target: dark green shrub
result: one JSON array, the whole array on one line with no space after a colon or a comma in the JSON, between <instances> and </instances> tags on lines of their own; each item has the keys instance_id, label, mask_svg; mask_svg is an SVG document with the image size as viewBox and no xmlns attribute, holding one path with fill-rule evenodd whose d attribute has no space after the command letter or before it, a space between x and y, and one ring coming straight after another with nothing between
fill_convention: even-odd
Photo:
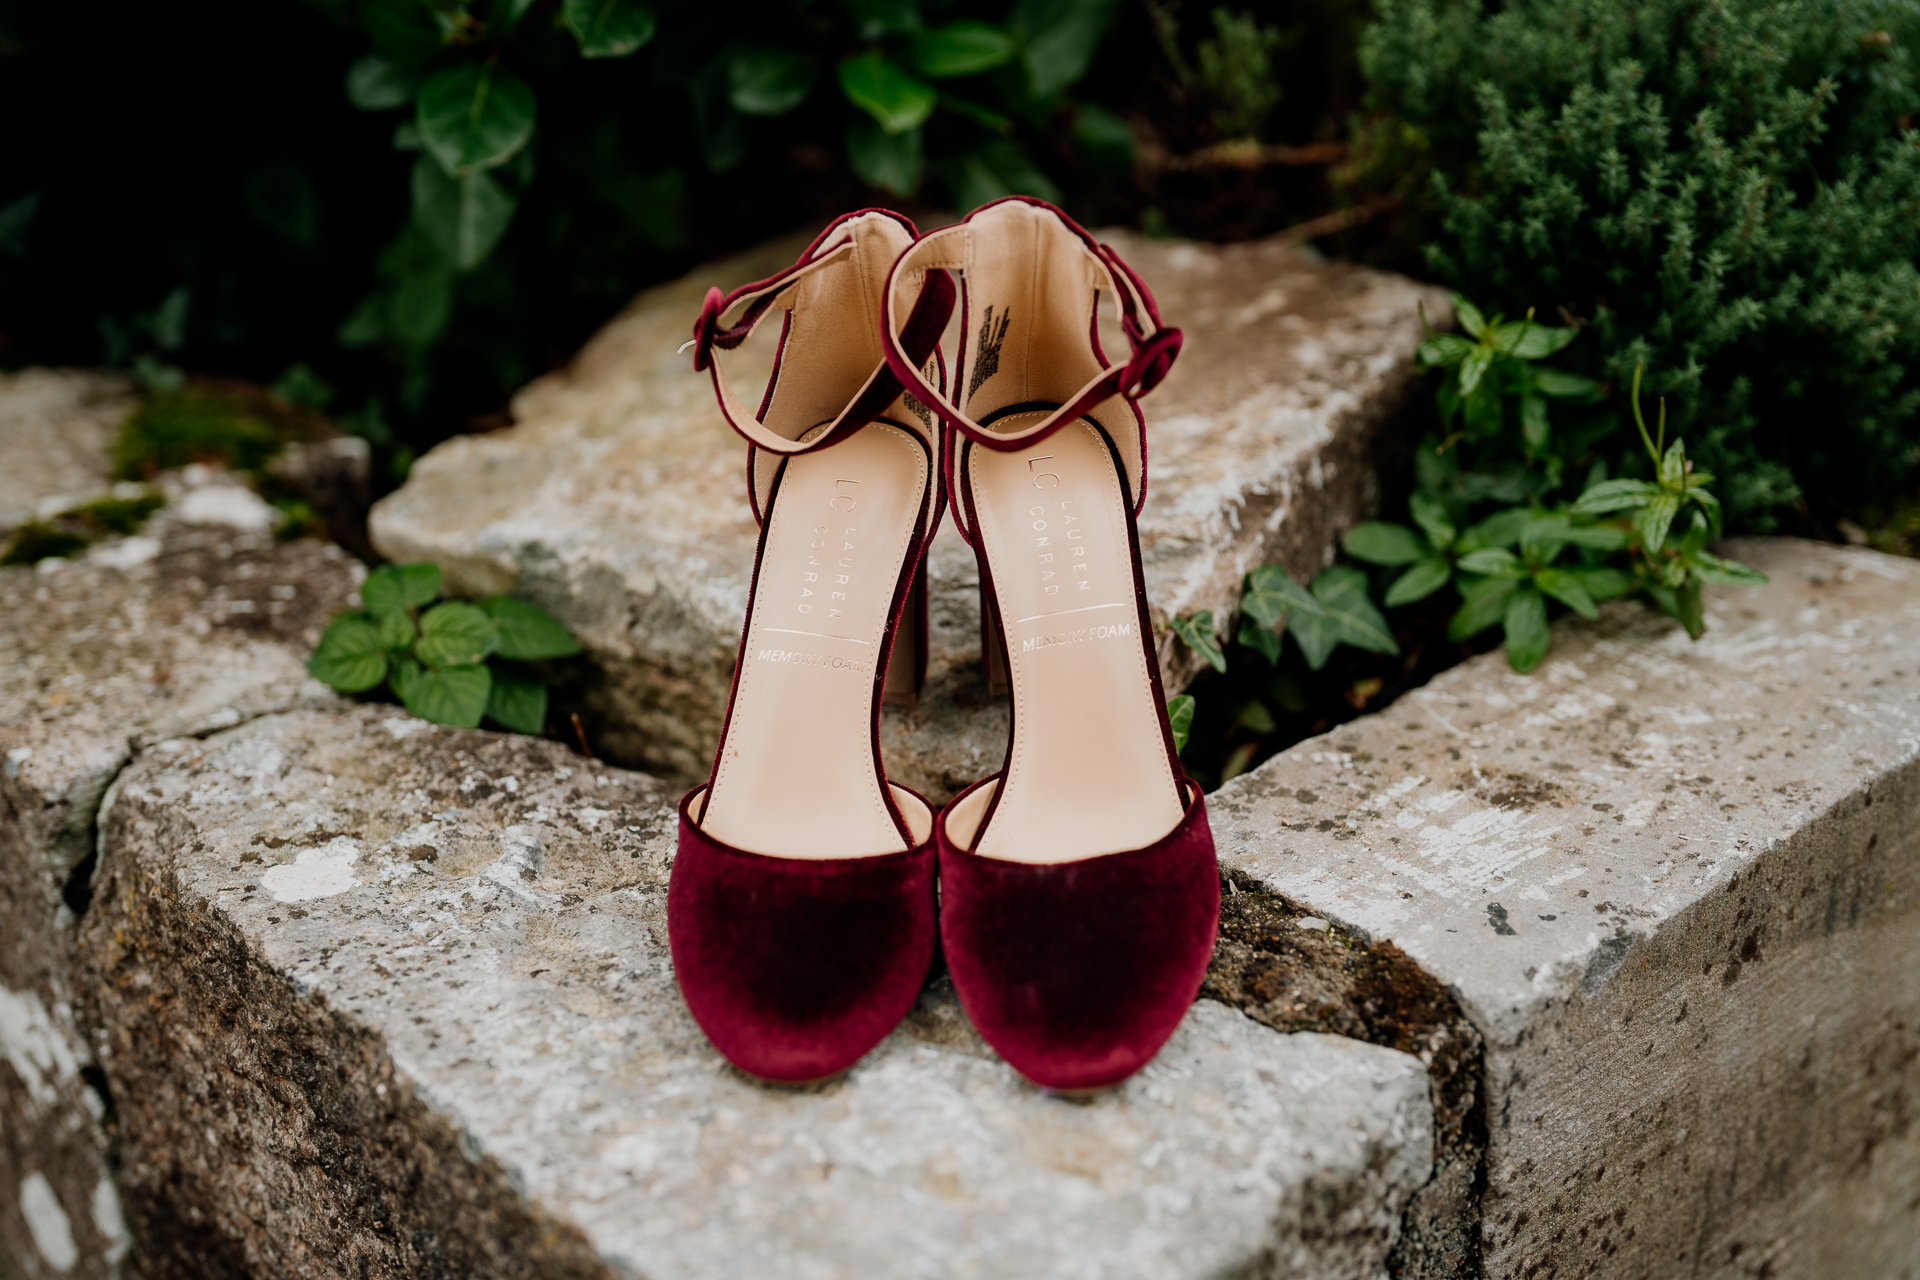
<instances>
[{"instance_id":1,"label":"dark green shrub","mask_svg":"<svg viewBox=\"0 0 1920 1280\"><path fill-rule=\"evenodd\" d=\"M1361 51L1375 106L1417 141L1431 166L1437 217L1427 254L1432 270L1488 304L1517 315L1530 308L1592 329L1568 359L1621 390L1640 362L1702 466L1718 474L1732 524L1762 530L1804 497L1822 513L1912 481L1920 400L1920 160L1920 0L1515 0L1496 9L1477 0L1379 0ZM1616 435L1610 458L1629 475L1652 474L1628 435Z\"/></svg>"}]
</instances>

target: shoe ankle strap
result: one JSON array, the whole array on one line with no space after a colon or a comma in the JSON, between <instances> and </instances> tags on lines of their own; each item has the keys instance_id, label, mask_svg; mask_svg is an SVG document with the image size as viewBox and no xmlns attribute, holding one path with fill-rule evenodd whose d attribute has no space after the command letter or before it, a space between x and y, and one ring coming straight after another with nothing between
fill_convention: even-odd
<instances>
[{"instance_id":1,"label":"shoe ankle strap","mask_svg":"<svg viewBox=\"0 0 1920 1280\"><path fill-rule=\"evenodd\" d=\"M817 273L852 267L857 241L848 224L873 213L897 219L911 236L918 233L909 220L885 210L864 210L841 217L820 234L796 264L763 280L741 286L728 293L710 287L687 347L693 347L693 369L710 372L721 412L731 427L755 449L782 456L805 454L834 445L867 424L898 398L903 386L884 359L823 432L809 432L805 440L788 438L766 427L761 420L767 401L754 413L735 394L722 369L717 353L737 348L776 310L792 315L800 282ZM954 285L945 272L927 272L895 344L918 369L935 349L955 301ZM778 356L769 391L778 379ZM724 321L738 309L739 313L730 325Z\"/></svg>"},{"instance_id":2,"label":"shoe ankle strap","mask_svg":"<svg viewBox=\"0 0 1920 1280\"><path fill-rule=\"evenodd\" d=\"M895 261L885 292L881 339L886 359L894 378L949 426L973 442L996 451L1016 451L1039 443L1117 394L1132 402L1147 394L1165 378L1182 347L1182 331L1162 325L1152 290L1112 248L1099 242L1055 206L1032 197L1010 196L977 209L959 224L921 236ZM969 223L996 207L1017 202L1047 210L1076 237L1099 277L1104 277L1118 304L1121 327L1130 345L1130 358L1121 364L1107 364L1069 400L1044 419L1018 432L1001 433L985 429L928 383L920 371L926 355L908 342L921 318L919 304L904 318L898 313L898 286L919 271L929 278L969 268Z\"/></svg>"}]
</instances>

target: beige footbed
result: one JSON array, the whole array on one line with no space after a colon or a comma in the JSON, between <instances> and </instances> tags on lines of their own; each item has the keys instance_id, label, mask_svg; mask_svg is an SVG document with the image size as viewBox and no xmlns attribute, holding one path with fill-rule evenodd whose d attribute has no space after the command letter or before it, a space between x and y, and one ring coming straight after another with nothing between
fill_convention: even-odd
<instances>
[{"instance_id":1,"label":"beige footbed","mask_svg":"<svg viewBox=\"0 0 1920 1280\"><path fill-rule=\"evenodd\" d=\"M781 459L765 451L756 454L755 483L766 515L763 551L725 739L698 821L713 838L754 853L799 858L878 856L907 848L881 789L874 751L873 682L896 589L933 476L927 432L897 401L888 421L876 421L828 449ZM803 440L829 423L866 382L882 359L877 333L878 295L894 258L910 240L896 221L875 215L846 224L853 250L782 291L774 309L792 308L775 387L761 424L786 439ZM889 692L910 691L914 634L903 626L887 681ZM923 803L896 787L890 789L917 843L930 833L932 816Z\"/></svg>"}]
</instances>

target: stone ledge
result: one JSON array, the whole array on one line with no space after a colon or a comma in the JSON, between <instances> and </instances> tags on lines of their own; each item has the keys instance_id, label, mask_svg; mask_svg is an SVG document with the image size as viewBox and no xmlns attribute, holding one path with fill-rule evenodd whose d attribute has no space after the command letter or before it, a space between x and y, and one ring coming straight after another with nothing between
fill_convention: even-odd
<instances>
[{"instance_id":1,"label":"stone ledge","mask_svg":"<svg viewBox=\"0 0 1920 1280\"><path fill-rule=\"evenodd\" d=\"M1412 1193L1429 1178L1433 1126L1426 1073L1412 1056L1327 1035L1282 1035L1203 1000L1156 1063L1124 1088L1083 1105L1047 1097L1020 1082L971 1032L945 984L935 984L903 1027L840 1083L813 1091L776 1091L741 1079L707 1045L676 994L664 940L664 896L677 790L529 739L431 727L386 707L272 716L205 739L159 744L122 774L103 818L103 860L82 936L91 1013L122 1114L124 1186L156 1275L203 1274L210 1258L261 1274L346 1274L331 1258L401 1274L728 1276L1060 1275L1067 1268L1109 1276L1380 1275Z\"/></svg>"},{"instance_id":2,"label":"stone ledge","mask_svg":"<svg viewBox=\"0 0 1920 1280\"><path fill-rule=\"evenodd\" d=\"M1729 551L1773 577L1767 588L1708 590L1709 632L1700 643L1636 605L1610 605L1598 624L1560 623L1548 662L1530 677L1513 674L1499 652L1469 661L1387 709L1295 748L1209 797L1224 865L1251 883L1285 893L1363 936L1394 941L1453 991L1485 1037L1489 1141L1484 1237L1486 1275L1538 1278L1591 1274L1907 1275L1920 1246L1920 1130L1910 1122L1920 1075L1920 565L1869 552L1787 540L1751 540Z\"/></svg>"},{"instance_id":3,"label":"stone ledge","mask_svg":"<svg viewBox=\"0 0 1920 1280\"><path fill-rule=\"evenodd\" d=\"M643 293L584 348L569 369L536 381L515 399L513 430L449 441L418 461L407 484L374 508L373 541L391 559L435 559L461 592L515 591L548 607L580 635L593 673L581 686L600 753L684 780L706 776L721 723L757 539L744 488L744 448L713 407L711 388L678 351L707 286L759 278L791 262L808 238L796 236ZM1401 401L1422 329L1418 308L1441 325L1452 315L1445 293L1393 275L1321 261L1276 241L1217 247L1105 233L1157 291L1163 311L1188 340L1176 369L1146 403L1151 425L1149 499L1140 530L1154 621L1202 610L1232 615L1245 571L1275 559L1302 577L1330 562L1338 534L1373 506L1372 437ZM891 775L939 802L1001 764L1008 731L1005 700L989 697L980 663L978 585L974 559L948 522L930 552L932 632L928 691L912 711L888 710L881 733ZM1158 650L1170 691L1184 687L1201 665L1162 632Z\"/></svg>"}]
</instances>

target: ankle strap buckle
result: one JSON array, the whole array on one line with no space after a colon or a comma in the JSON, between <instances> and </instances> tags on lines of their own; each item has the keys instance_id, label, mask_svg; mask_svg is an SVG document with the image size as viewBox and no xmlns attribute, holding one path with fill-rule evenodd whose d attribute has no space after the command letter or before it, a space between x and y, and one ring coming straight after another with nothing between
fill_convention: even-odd
<instances>
[{"instance_id":1,"label":"ankle strap buckle","mask_svg":"<svg viewBox=\"0 0 1920 1280\"><path fill-rule=\"evenodd\" d=\"M1183 334L1177 327L1159 330L1144 342L1135 341L1135 350L1121 374L1118 389L1128 400L1136 400L1150 392L1161 383L1171 368L1183 344Z\"/></svg>"}]
</instances>

